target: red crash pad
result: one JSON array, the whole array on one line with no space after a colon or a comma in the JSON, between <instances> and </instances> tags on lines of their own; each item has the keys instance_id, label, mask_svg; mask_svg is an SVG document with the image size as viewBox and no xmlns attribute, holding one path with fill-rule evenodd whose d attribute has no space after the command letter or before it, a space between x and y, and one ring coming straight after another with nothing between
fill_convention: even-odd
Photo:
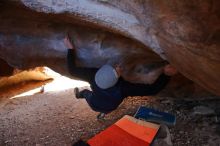
<instances>
[{"instance_id":1,"label":"red crash pad","mask_svg":"<svg viewBox=\"0 0 220 146\"><path fill-rule=\"evenodd\" d=\"M149 146L154 138L160 126L156 124L151 123L136 119L130 116L125 115L122 119L121 119L117 122L108 128L89 140L88 143L91 146Z\"/></svg>"}]
</instances>

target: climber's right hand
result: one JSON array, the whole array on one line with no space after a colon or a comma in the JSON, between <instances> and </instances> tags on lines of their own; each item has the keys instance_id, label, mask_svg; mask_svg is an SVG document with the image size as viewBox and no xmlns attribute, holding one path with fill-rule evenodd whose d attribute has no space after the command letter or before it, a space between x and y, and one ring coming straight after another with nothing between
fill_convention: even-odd
<instances>
[{"instance_id":1,"label":"climber's right hand","mask_svg":"<svg viewBox=\"0 0 220 146\"><path fill-rule=\"evenodd\" d=\"M64 44L67 49L75 49L74 45L71 41L69 36L67 34L64 39Z\"/></svg>"}]
</instances>

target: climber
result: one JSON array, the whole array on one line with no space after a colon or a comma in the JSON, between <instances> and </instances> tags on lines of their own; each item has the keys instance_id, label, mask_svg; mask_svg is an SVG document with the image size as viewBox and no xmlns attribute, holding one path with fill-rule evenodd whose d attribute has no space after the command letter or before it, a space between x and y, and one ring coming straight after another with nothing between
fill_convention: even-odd
<instances>
[{"instance_id":1,"label":"climber","mask_svg":"<svg viewBox=\"0 0 220 146\"><path fill-rule=\"evenodd\" d=\"M170 65L166 65L164 68L164 73L161 74L153 84L136 84L126 81L120 76L121 72L121 67L119 66L113 67L109 65L105 65L99 69L97 68L91 68L75 67L75 57L76 57L75 53L76 49L74 45L70 40L68 36L64 39L64 43L67 49L68 47L67 59L67 63L70 74L83 80L89 82L91 87L92 91L85 89L81 91L77 88L74 89L75 94L76 98L84 98L87 102L90 107L95 111L107 114L108 113L116 109L125 98L129 96L142 96L153 95L157 93L163 89L170 79L170 75L171 76L177 73L176 69Z\"/></svg>"}]
</instances>

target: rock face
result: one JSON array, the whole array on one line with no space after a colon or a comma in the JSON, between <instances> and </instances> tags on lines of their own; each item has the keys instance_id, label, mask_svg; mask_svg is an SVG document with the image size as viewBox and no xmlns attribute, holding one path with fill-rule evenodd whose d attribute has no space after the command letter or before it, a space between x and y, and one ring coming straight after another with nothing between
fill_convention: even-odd
<instances>
[{"instance_id":1,"label":"rock face","mask_svg":"<svg viewBox=\"0 0 220 146\"><path fill-rule=\"evenodd\" d=\"M6 88L20 83L24 83L25 85L25 82L32 81L39 81L52 80L52 78L50 74L48 72L46 68L41 67L37 67L37 68L31 70L21 71L15 71L15 73L9 77L0 77L0 89L2 88ZM0 92L2 92L1 89ZM0 96L1 98L1 93Z\"/></svg>"},{"instance_id":2,"label":"rock face","mask_svg":"<svg viewBox=\"0 0 220 146\"><path fill-rule=\"evenodd\" d=\"M61 73L67 73L65 66L65 59L66 49L62 43L62 39L67 31L70 33L77 47L77 60L79 65L90 67L98 67L106 63L113 64L123 60L125 68L124 73L128 80L147 83L145 76L148 72L153 71L152 66L161 66L165 64L166 60L175 66L183 75L216 94L220 95L220 53L219 49L220 43L220 20L219 11L220 1L216 0L194 0L178 1L172 0L168 2L161 0L149 0L145 1L141 0L109 0L105 1L97 0L64 0L60 1L54 0L16 0L10 1L2 0L0 3L0 18L1 22L0 29L0 58L6 61L13 67L25 69L44 65L48 66Z\"/></svg>"}]
</instances>

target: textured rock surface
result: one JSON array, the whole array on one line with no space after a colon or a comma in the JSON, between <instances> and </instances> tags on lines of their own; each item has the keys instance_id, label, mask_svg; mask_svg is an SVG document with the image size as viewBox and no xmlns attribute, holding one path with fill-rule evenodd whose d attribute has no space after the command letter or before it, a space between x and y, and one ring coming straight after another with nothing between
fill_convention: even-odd
<instances>
[{"instance_id":1,"label":"textured rock surface","mask_svg":"<svg viewBox=\"0 0 220 146\"><path fill-rule=\"evenodd\" d=\"M84 66L100 66L107 62L113 63L118 61L120 57L135 61L131 64L126 64L127 72L129 77L140 82L144 82L141 76L147 73L149 68L145 65L164 62L161 58L166 59L172 64L175 65L182 74L216 94L220 95L220 53L219 49L220 43L220 26L219 11L220 1L216 0L194 0L178 1L172 0L168 2L161 0L131 0L127 1L123 0L111 0L103 2L96 0L64 0L60 1L52 0L37 0L33 1L29 0L24 0L6 1L4 0L0 2L0 18L1 22L0 29L0 57L8 62L11 66L22 68L28 68L42 65L46 65L62 73L65 73L65 49L61 41L65 33L69 31L71 35L76 37L75 42L79 49L78 54L78 63ZM154 55L150 50L156 52L159 56Z\"/></svg>"},{"instance_id":2,"label":"textured rock surface","mask_svg":"<svg viewBox=\"0 0 220 146\"><path fill-rule=\"evenodd\" d=\"M52 75L47 72L46 68L40 67L38 67L32 70L22 71L18 71L13 75L12 75L9 77L0 77L0 91L1 93L1 88L7 88L9 86L16 85L16 84L25 82L30 81L43 81L47 80L52 79Z\"/></svg>"}]
</instances>

